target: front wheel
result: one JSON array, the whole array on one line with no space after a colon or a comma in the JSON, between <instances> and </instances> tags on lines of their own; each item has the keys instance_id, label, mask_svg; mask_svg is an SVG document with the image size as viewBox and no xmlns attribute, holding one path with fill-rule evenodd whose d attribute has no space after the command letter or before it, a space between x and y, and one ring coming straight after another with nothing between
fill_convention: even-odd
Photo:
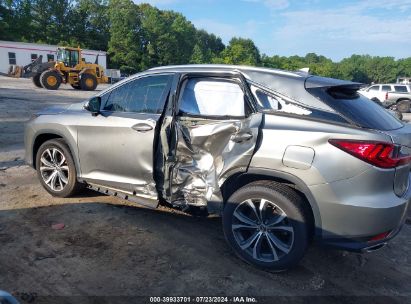
<instances>
[{"instance_id":1,"label":"front wheel","mask_svg":"<svg viewBox=\"0 0 411 304\"><path fill-rule=\"evenodd\" d=\"M257 267L274 271L283 271L297 264L304 255L310 238L309 231L309 221L300 196L293 190L287 186L272 182L256 182L245 186L236 191L228 200L225 206L223 214L223 227L226 240L234 251L240 258Z\"/></svg>"},{"instance_id":2,"label":"front wheel","mask_svg":"<svg viewBox=\"0 0 411 304\"><path fill-rule=\"evenodd\" d=\"M51 194L58 197L69 197L77 193L82 188L82 184L77 181L76 170L74 162L69 149L65 142L61 139L55 139L44 142L40 147L36 155L36 168L38 176L43 187Z\"/></svg>"},{"instance_id":3,"label":"front wheel","mask_svg":"<svg viewBox=\"0 0 411 304\"><path fill-rule=\"evenodd\" d=\"M43 88L50 90L57 90L60 86L62 81L61 77L56 71L52 70L47 70L43 72L40 77L40 82Z\"/></svg>"},{"instance_id":4,"label":"front wheel","mask_svg":"<svg viewBox=\"0 0 411 304\"><path fill-rule=\"evenodd\" d=\"M94 75L84 73L86 74L82 74L80 80L80 86L82 90L88 91L92 91L96 89L97 85L97 79Z\"/></svg>"}]
</instances>

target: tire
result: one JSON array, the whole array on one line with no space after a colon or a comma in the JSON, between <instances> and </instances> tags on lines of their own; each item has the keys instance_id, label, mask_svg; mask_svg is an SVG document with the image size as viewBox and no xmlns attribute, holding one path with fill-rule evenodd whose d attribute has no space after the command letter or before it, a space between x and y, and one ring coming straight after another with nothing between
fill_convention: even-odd
<instances>
[{"instance_id":1,"label":"tire","mask_svg":"<svg viewBox=\"0 0 411 304\"><path fill-rule=\"evenodd\" d=\"M47 70L43 72L40 77L40 82L43 88L50 90L56 90L59 88L62 81L61 76L55 71L51 70Z\"/></svg>"},{"instance_id":2,"label":"tire","mask_svg":"<svg viewBox=\"0 0 411 304\"><path fill-rule=\"evenodd\" d=\"M42 88L41 81L40 83L40 78L41 74L39 73L37 74L36 74L32 77L32 81L35 86L41 88Z\"/></svg>"},{"instance_id":3,"label":"tire","mask_svg":"<svg viewBox=\"0 0 411 304\"><path fill-rule=\"evenodd\" d=\"M395 118L396 116L399 120L403 120L403 114L402 113L398 111L394 111L394 112Z\"/></svg>"},{"instance_id":4,"label":"tire","mask_svg":"<svg viewBox=\"0 0 411 304\"><path fill-rule=\"evenodd\" d=\"M249 184L241 188L231 195L225 205L223 213L223 229L226 240L235 253L243 260L256 267L277 272L286 270L296 265L304 255L311 237L309 217L306 211L303 199L293 190L287 186L269 181L261 181ZM259 208L264 202L264 221L258 224L257 216L262 217ZM258 214L253 211L250 202L253 206ZM272 223L267 225L267 221Z\"/></svg>"},{"instance_id":5,"label":"tire","mask_svg":"<svg viewBox=\"0 0 411 304\"><path fill-rule=\"evenodd\" d=\"M409 100L402 100L398 102L397 103L397 110L402 113L406 113L410 112L411 105L411 101Z\"/></svg>"},{"instance_id":6,"label":"tire","mask_svg":"<svg viewBox=\"0 0 411 304\"><path fill-rule=\"evenodd\" d=\"M97 85L97 79L94 75L90 74L82 74L81 77L80 82L80 86L82 90L88 91L92 91L96 89Z\"/></svg>"},{"instance_id":7,"label":"tire","mask_svg":"<svg viewBox=\"0 0 411 304\"><path fill-rule=\"evenodd\" d=\"M81 90L81 89L80 85L75 85L71 84L72 88L76 90Z\"/></svg>"},{"instance_id":8,"label":"tire","mask_svg":"<svg viewBox=\"0 0 411 304\"><path fill-rule=\"evenodd\" d=\"M36 169L38 177L43 187L52 195L58 197L68 197L72 196L82 189L84 185L78 182L75 165L68 146L63 139L52 139L42 144L36 154ZM51 177L54 173L55 178ZM64 156L65 160L61 157Z\"/></svg>"}]
</instances>

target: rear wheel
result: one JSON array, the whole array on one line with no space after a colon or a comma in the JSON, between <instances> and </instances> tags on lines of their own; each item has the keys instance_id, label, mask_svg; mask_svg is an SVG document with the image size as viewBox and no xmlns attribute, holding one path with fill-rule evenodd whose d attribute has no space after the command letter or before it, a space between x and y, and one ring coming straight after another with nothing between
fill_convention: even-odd
<instances>
[{"instance_id":1,"label":"rear wheel","mask_svg":"<svg viewBox=\"0 0 411 304\"><path fill-rule=\"evenodd\" d=\"M36 168L38 176L43 187L51 194L58 197L70 197L79 191L84 186L77 181L77 177L75 165L69 149L63 139L54 139L45 142L40 147L36 155Z\"/></svg>"},{"instance_id":2,"label":"rear wheel","mask_svg":"<svg viewBox=\"0 0 411 304\"><path fill-rule=\"evenodd\" d=\"M36 74L32 77L32 81L35 86L41 88L42 88L41 81L40 83L40 78L41 74L39 73L37 74Z\"/></svg>"},{"instance_id":3,"label":"rear wheel","mask_svg":"<svg viewBox=\"0 0 411 304\"><path fill-rule=\"evenodd\" d=\"M410 112L411 105L411 101L409 100L403 100L398 102L397 103L397 110L402 113L406 113Z\"/></svg>"},{"instance_id":4,"label":"rear wheel","mask_svg":"<svg viewBox=\"0 0 411 304\"><path fill-rule=\"evenodd\" d=\"M43 87L49 90L56 90L58 89L60 85L62 80L60 75L55 71L51 70L47 70L42 73L40 77L40 82L42 86Z\"/></svg>"},{"instance_id":5,"label":"rear wheel","mask_svg":"<svg viewBox=\"0 0 411 304\"><path fill-rule=\"evenodd\" d=\"M304 255L310 239L308 217L305 211L301 197L289 187L273 182L256 182L245 186L236 191L229 199L225 206L223 214L223 227L226 240L234 251L240 258L257 267L277 271L283 271L297 264Z\"/></svg>"},{"instance_id":6,"label":"rear wheel","mask_svg":"<svg viewBox=\"0 0 411 304\"><path fill-rule=\"evenodd\" d=\"M82 90L91 91L96 89L97 85L97 79L94 75L90 74L82 74L81 77L80 82L80 86Z\"/></svg>"}]
</instances>

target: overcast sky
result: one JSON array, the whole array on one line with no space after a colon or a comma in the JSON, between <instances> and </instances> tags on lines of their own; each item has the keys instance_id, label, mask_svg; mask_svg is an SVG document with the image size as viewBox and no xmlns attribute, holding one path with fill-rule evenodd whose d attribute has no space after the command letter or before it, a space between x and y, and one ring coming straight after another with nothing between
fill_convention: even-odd
<instances>
[{"instance_id":1,"label":"overcast sky","mask_svg":"<svg viewBox=\"0 0 411 304\"><path fill-rule=\"evenodd\" d=\"M147 2L162 9L170 9L182 13L198 28L202 28L221 37L224 43L228 43L231 37L236 36L253 39L261 52L270 55L304 55L309 52L314 52L325 56L337 61L352 54L366 54L384 56L392 56L398 58L411 57L411 0L289 0L151 0L141 1L135 0L136 3Z\"/></svg>"}]
</instances>

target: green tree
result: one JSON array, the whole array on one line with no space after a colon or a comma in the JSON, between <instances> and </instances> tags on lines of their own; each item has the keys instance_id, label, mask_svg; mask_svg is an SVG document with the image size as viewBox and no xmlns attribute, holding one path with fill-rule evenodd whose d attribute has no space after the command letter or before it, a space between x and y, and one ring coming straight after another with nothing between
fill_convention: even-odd
<instances>
[{"instance_id":1,"label":"green tree","mask_svg":"<svg viewBox=\"0 0 411 304\"><path fill-rule=\"evenodd\" d=\"M32 19L31 26L35 34L32 39L37 42L52 44L69 43L71 36L71 28L72 24L73 10L75 3L73 0L36 0L32 2Z\"/></svg>"},{"instance_id":2,"label":"green tree","mask_svg":"<svg viewBox=\"0 0 411 304\"><path fill-rule=\"evenodd\" d=\"M142 68L146 68L159 65L180 64L189 63L195 46L195 36L196 30L192 23L187 20L182 14L171 11L162 11L148 4L143 4L139 6L141 11L143 36L142 34L142 45L144 52L142 63Z\"/></svg>"},{"instance_id":3,"label":"green tree","mask_svg":"<svg viewBox=\"0 0 411 304\"><path fill-rule=\"evenodd\" d=\"M130 0L110 0L109 3L108 11L110 23L110 39L108 45L108 52L110 57L111 63L113 67L127 70L130 73L135 72L141 69L141 63L143 54L141 37L142 33L141 26L141 13L139 7Z\"/></svg>"},{"instance_id":4,"label":"green tree","mask_svg":"<svg viewBox=\"0 0 411 304\"><path fill-rule=\"evenodd\" d=\"M0 0L0 40L23 41L31 41L33 32L31 29L32 16L31 12L32 6L32 1L28 0Z\"/></svg>"},{"instance_id":5,"label":"green tree","mask_svg":"<svg viewBox=\"0 0 411 304\"><path fill-rule=\"evenodd\" d=\"M106 0L79 0L73 10L73 19L71 20L72 26L70 30L71 32L71 36L72 44L76 44L86 48L100 50L107 50L110 33L110 24L109 11L107 6L109 2Z\"/></svg>"},{"instance_id":6,"label":"green tree","mask_svg":"<svg viewBox=\"0 0 411 304\"><path fill-rule=\"evenodd\" d=\"M196 37L196 43L194 47L190 62L193 63L211 63L214 58L218 57L221 52L225 49L225 45L222 43L221 39L213 34L210 34L204 30L197 30L195 35Z\"/></svg>"},{"instance_id":7,"label":"green tree","mask_svg":"<svg viewBox=\"0 0 411 304\"><path fill-rule=\"evenodd\" d=\"M230 41L228 46L221 52L220 57L215 58L214 62L217 63L233 64L244 65L249 65L256 66L260 64L261 60L260 52L251 39L247 39L234 37Z\"/></svg>"},{"instance_id":8,"label":"green tree","mask_svg":"<svg viewBox=\"0 0 411 304\"><path fill-rule=\"evenodd\" d=\"M198 45L200 44L196 44L194 47L193 52L191 56L190 63L194 64L198 64L207 63L207 58L206 60L207 55L203 53L203 49Z\"/></svg>"}]
</instances>

